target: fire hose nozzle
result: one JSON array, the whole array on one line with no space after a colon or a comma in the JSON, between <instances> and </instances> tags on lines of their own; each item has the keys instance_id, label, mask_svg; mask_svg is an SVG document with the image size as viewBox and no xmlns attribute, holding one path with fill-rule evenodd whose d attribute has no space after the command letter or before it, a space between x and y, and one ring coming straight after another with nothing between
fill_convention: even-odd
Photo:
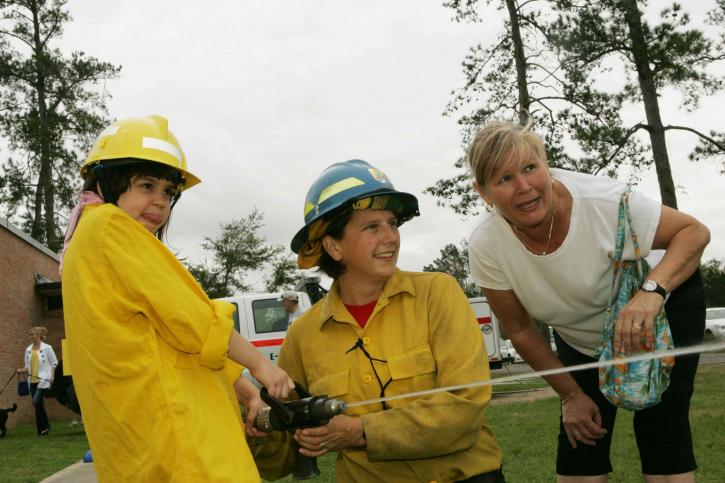
<instances>
[{"instance_id":1,"label":"fire hose nozzle","mask_svg":"<svg viewBox=\"0 0 725 483\"><path fill-rule=\"evenodd\" d=\"M328 423L331 418L345 411L347 405L344 401L324 396L312 396L298 385L295 392L303 398L284 402L279 401L269 395L263 387L261 394L262 399L270 406L259 411L254 422L254 427L264 432L281 431L293 431L297 429L320 426Z\"/></svg>"}]
</instances>

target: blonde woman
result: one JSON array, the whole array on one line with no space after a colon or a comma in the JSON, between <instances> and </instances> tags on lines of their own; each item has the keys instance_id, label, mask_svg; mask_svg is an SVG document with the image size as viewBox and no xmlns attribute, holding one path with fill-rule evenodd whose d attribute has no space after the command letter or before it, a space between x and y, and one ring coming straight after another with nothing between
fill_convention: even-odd
<instances>
[{"instance_id":1,"label":"blonde woman","mask_svg":"<svg viewBox=\"0 0 725 483\"><path fill-rule=\"evenodd\" d=\"M481 288L520 355L537 371L593 361L602 339L604 320L613 274L612 263L620 197L627 187L615 179L549 168L542 140L526 127L496 121L480 130L467 153L476 189L486 204L489 216L483 217L469 238L469 256L472 278ZM653 341L653 320L664 304L676 347L702 341L705 314L703 282L697 269L710 231L696 219L633 191L628 200L643 257L656 248L667 252L623 310L616 324L615 343L628 353L651 348ZM546 379L562 399L556 473L559 481L606 482L612 467L608 453L617 409L599 391L596 369L552 376ZM670 385L659 404L634 413L634 427L645 481L694 481L695 464L688 414L698 356L677 358ZM532 318L544 321L555 329L557 355L532 324ZM632 244L628 241L623 259L634 259Z\"/></svg>"},{"instance_id":2,"label":"blonde woman","mask_svg":"<svg viewBox=\"0 0 725 483\"><path fill-rule=\"evenodd\" d=\"M46 343L47 328L39 326L31 328L28 334L32 342L25 350L24 359L24 367L17 371L22 374L28 374L30 392L35 410L37 434L43 436L48 435L50 430L48 418L44 406L44 394L49 391L53 383L54 371L58 361L52 347Z\"/></svg>"}]
</instances>

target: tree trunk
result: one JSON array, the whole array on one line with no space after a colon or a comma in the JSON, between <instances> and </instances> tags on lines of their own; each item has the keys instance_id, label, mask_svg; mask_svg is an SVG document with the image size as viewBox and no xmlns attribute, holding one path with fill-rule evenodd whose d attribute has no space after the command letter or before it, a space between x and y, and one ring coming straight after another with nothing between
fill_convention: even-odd
<instances>
[{"instance_id":1,"label":"tree trunk","mask_svg":"<svg viewBox=\"0 0 725 483\"><path fill-rule=\"evenodd\" d=\"M42 230L42 218L43 196L43 185L40 181L43 176L41 172L36 185L34 203L34 215L31 227L31 237L37 240L41 240L43 235ZM41 170L42 172L42 165Z\"/></svg>"},{"instance_id":2,"label":"tree trunk","mask_svg":"<svg viewBox=\"0 0 725 483\"><path fill-rule=\"evenodd\" d=\"M517 77L519 109L519 121L522 126L527 124L529 117L530 96L528 92L526 60L523 47L519 26L518 9L515 0L506 0L506 4L508 9L510 20L511 30L511 34L514 50L514 55Z\"/></svg>"},{"instance_id":3,"label":"tree trunk","mask_svg":"<svg viewBox=\"0 0 725 483\"><path fill-rule=\"evenodd\" d=\"M54 208L54 193L52 163L50 151L50 137L46 97L45 75L46 63L45 50L40 37L41 26L38 18L40 7L36 1L30 2L33 19L33 28L34 52L36 72L36 79L35 88L37 96L39 120L38 133L40 140L40 160L41 166L38 183L42 188L45 228L45 244L52 249L57 249L56 230ZM36 207L39 201L36 200Z\"/></svg>"},{"instance_id":4,"label":"tree trunk","mask_svg":"<svg viewBox=\"0 0 725 483\"><path fill-rule=\"evenodd\" d=\"M642 28L641 15L638 9L636 0L622 0L626 21L629 28L629 34L632 45L632 52L637 70L639 83L643 98L654 160L660 188L662 203L667 206L676 209L677 205L676 195L669 162L666 144L665 132L660 115L656 88L653 74L650 68L649 57Z\"/></svg>"}]
</instances>

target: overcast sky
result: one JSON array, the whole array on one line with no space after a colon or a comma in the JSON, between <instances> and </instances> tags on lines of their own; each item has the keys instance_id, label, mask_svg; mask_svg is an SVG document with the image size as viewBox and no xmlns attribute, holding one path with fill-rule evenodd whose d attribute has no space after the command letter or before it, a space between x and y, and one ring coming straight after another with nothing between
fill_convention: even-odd
<instances>
[{"instance_id":1,"label":"overcast sky","mask_svg":"<svg viewBox=\"0 0 725 483\"><path fill-rule=\"evenodd\" d=\"M303 223L303 202L308 188L324 168L335 162L361 157L385 172L397 188L419 197L422 216L403 226L399 267L417 271L437 257L444 244L464 239L475 220L462 220L449 209L436 207L434 198L421 192L424 188L453 173L452 162L463 153L456 120L441 116L452 90L463 85L460 64L470 45L492 39L502 24L501 13L491 9L486 23L473 25L451 22L451 11L441 6L441 0L351 1L255 1L126 0L118 2L72 0L67 4L74 21L66 26L61 46L65 53L75 49L122 67L120 79L108 82L110 115L117 118L154 114L166 115L187 156L189 169L204 182L186 193L175 210L170 231L170 243L183 256L197 262L205 255L200 246L204 236L218 236L220 223L246 216L255 205L266 215L264 234L270 242L287 245ZM711 228L713 239L704 257L725 259L725 176L719 175L716 163L695 165L685 159L695 140L689 133L668 133L668 147L681 210L697 217ZM687 124L704 131L721 127L725 93L709 99L695 115L678 110L678 96L668 92L661 98L665 124ZM641 190L659 200L656 176L654 171L642 174ZM697 20L711 1L686 2ZM644 121L644 110L638 105L627 114L630 122ZM654 12L660 10L664 2L651 1Z\"/></svg>"}]
</instances>

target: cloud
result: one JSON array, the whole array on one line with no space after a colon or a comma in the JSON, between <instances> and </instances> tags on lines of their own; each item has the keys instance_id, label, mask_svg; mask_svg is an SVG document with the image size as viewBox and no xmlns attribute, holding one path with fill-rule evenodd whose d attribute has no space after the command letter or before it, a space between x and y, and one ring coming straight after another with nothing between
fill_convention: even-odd
<instances>
[{"instance_id":1,"label":"cloud","mask_svg":"<svg viewBox=\"0 0 725 483\"><path fill-rule=\"evenodd\" d=\"M204 255L199 245L205 236L217 236L220 223L246 216L254 205L265 213L265 234L271 242L286 245L302 223L302 207L306 191L319 173L330 163L362 157L386 172L398 189L414 193L421 201L422 216L402 228L401 268L418 270L438 256L440 248L465 237L473 221L462 221L450 210L437 207L432 197L422 194L424 188L453 173L453 163L462 153L456 119L441 117L451 91L464 83L460 63L471 45L491 39L501 14L491 8L487 23L459 25L450 21L451 11L434 2L293 1L281 3L220 1L216 2L128 0L111 4L89 0L68 4L75 21L66 27L61 48L78 50L123 66L120 79L106 84L113 97L109 107L116 118L157 113L167 116L187 155L190 167L204 182L185 194L175 212L170 234L173 246L195 262ZM667 133L675 181L688 192L680 194L682 208L708 223L714 235L705 257L725 258L725 223L721 211L725 180L712 165L694 165L685 160L694 139ZM669 96L662 99L665 123L677 123L684 118L707 130L724 106L722 94L709 99L702 113L683 114ZM643 190L657 195L654 172L643 174ZM635 106L633 116L644 118L643 108Z\"/></svg>"}]
</instances>

